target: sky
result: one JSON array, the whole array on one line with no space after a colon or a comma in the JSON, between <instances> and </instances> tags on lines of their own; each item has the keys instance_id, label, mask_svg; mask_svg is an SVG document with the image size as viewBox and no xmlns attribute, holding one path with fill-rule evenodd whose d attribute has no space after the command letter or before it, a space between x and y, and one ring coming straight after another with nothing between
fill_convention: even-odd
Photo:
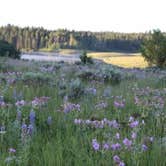
<instances>
[{"instance_id":1,"label":"sky","mask_svg":"<svg viewBox=\"0 0 166 166\"><path fill-rule=\"evenodd\" d=\"M23 27L27 26L42 27L50 30L63 29L75 30L92 31L103 31L126 32L146 32L150 30L156 29L160 29L162 31L166 31L166 0L0 0L0 27L8 24L15 25Z\"/></svg>"}]
</instances>

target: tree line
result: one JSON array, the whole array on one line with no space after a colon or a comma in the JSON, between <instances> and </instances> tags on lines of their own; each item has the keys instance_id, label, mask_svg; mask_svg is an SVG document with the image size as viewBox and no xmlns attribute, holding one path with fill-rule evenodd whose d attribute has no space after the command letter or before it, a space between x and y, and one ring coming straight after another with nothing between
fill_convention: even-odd
<instances>
[{"instance_id":1,"label":"tree line","mask_svg":"<svg viewBox=\"0 0 166 166\"><path fill-rule=\"evenodd\" d=\"M65 29L51 30L47 30L41 27L37 28L31 27L19 28L21 27L10 25L6 25L8 26L4 26L0 27L0 40L4 40L8 42L13 44L16 48L20 50L24 49L29 50L38 50L42 48L53 49L65 48L78 49L92 50L99 51L119 51L134 52L139 51L143 39L148 37L148 33L127 33L105 32L101 32L79 31L70 31Z\"/></svg>"}]
</instances>

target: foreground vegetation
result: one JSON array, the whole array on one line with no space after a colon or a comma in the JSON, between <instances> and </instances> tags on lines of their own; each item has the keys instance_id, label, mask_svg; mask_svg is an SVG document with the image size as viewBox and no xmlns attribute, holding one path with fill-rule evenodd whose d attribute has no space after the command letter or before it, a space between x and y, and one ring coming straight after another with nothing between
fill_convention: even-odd
<instances>
[{"instance_id":1,"label":"foreground vegetation","mask_svg":"<svg viewBox=\"0 0 166 166\"><path fill-rule=\"evenodd\" d=\"M15 60L0 58L0 100L0 149L1 153L0 158L0 166L31 166L76 165L83 166L110 165L147 166L166 166L166 155L166 128L165 124L166 116L165 112L166 110L166 71L155 68L139 69L123 69L99 62L92 64L77 64L71 65L63 63L50 63L28 62L19 60Z\"/></svg>"}]
</instances>

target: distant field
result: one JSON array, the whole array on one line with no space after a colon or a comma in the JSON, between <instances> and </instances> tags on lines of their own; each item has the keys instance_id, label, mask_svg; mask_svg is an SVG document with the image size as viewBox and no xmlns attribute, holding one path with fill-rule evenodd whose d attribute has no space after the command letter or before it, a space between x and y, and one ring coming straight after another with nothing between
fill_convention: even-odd
<instances>
[{"instance_id":1,"label":"distant field","mask_svg":"<svg viewBox=\"0 0 166 166\"><path fill-rule=\"evenodd\" d=\"M76 54L80 54L81 50L71 49L57 49L59 50L55 49L41 48L43 49L39 49L39 51L44 52L55 52L62 55L67 55Z\"/></svg>"},{"instance_id":2,"label":"distant field","mask_svg":"<svg viewBox=\"0 0 166 166\"><path fill-rule=\"evenodd\" d=\"M88 53L88 57L89 56L96 59L102 60L107 63L119 66L121 67L130 68L136 67L143 68L147 67L148 65L147 63L141 55L140 53L125 53L111 52L105 53L107 52L91 52L93 53Z\"/></svg>"},{"instance_id":3,"label":"distant field","mask_svg":"<svg viewBox=\"0 0 166 166\"><path fill-rule=\"evenodd\" d=\"M129 53L111 52L97 52L87 51L89 56L93 58L101 60L106 63L115 65L126 68L134 68L132 67L144 68L148 66L147 62L144 59L141 55L141 53ZM39 50L39 51L43 52L56 53L60 55L66 56L71 55L69 56L74 55L78 57L81 53L82 52L81 50L71 49L67 49L51 50L44 48Z\"/></svg>"}]
</instances>

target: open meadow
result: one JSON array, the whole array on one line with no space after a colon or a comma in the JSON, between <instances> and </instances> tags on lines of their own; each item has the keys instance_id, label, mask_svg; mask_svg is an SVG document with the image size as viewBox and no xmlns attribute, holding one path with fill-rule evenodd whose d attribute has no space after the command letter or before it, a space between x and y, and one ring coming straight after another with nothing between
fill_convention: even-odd
<instances>
[{"instance_id":1,"label":"open meadow","mask_svg":"<svg viewBox=\"0 0 166 166\"><path fill-rule=\"evenodd\" d=\"M88 53L88 57L89 56L93 58L101 60L106 63L116 65L120 67L129 68L137 67L140 68L144 68L148 66L147 62L144 59L141 55L141 53L127 53L111 52L90 52L92 53Z\"/></svg>"},{"instance_id":2,"label":"open meadow","mask_svg":"<svg viewBox=\"0 0 166 166\"><path fill-rule=\"evenodd\" d=\"M166 164L166 100L166 71L156 68L135 69L121 68L97 61L93 64L82 64L77 62L73 64L61 62L41 62L17 60L6 58L0 58L0 166L125 166L165 166ZM131 64L122 63L124 57L113 56L109 54L104 53L104 60L120 66L129 67L133 65L136 67L144 67L142 64L137 66L136 57L134 65L128 58L127 61ZM98 54L91 55L98 58ZM131 55L126 55L129 59ZM140 58L138 54L134 56Z\"/></svg>"}]
</instances>

